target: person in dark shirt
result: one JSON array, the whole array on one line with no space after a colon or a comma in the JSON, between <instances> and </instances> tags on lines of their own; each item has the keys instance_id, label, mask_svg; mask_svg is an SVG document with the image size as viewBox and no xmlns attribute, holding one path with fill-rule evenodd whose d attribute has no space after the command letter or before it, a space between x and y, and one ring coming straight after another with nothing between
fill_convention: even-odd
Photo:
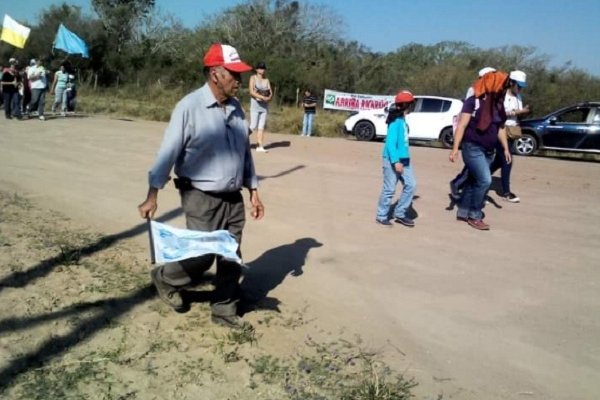
<instances>
[{"instance_id":1,"label":"person in dark shirt","mask_svg":"<svg viewBox=\"0 0 600 400\"><path fill-rule=\"evenodd\" d=\"M11 58L9 68L6 68L3 72L1 81L4 105L5 115L6 119L11 119L15 117L21 120L21 116L18 93L18 86L20 82L20 77L16 68L16 60Z\"/></svg>"},{"instance_id":2,"label":"person in dark shirt","mask_svg":"<svg viewBox=\"0 0 600 400\"><path fill-rule=\"evenodd\" d=\"M458 160L458 150L462 143L462 156L469 173L469 177L463 190L463 194L458 204L457 220L466 222L472 227L479 230L489 230L489 225L484 222L482 210L487 192L491 183L490 165L494 156L498 141L501 143L507 164L511 162L511 156L508 145L505 129L506 114L503 102L509 81L507 73L496 71L487 74L474 84L474 95L465 100L456 132L453 147L449 156L450 162Z\"/></svg>"},{"instance_id":3,"label":"person in dark shirt","mask_svg":"<svg viewBox=\"0 0 600 400\"><path fill-rule=\"evenodd\" d=\"M303 122L303 128L301 136L307 136L307 137L312 135L312 128L314 117L316 113L317 99L312 93L310 89L306 89L303 100L304 115Z\"/></svg>"}]
</instances>

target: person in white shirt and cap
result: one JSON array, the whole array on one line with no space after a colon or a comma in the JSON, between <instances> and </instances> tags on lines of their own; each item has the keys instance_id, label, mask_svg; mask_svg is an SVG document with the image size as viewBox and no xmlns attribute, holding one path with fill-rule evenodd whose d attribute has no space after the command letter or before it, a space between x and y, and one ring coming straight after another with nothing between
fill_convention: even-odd
<instances>
[{"instance_id":1,"label":"person in white shirt and cap","mask_svg":"<svg viewBox=\"0 0 600 400\"><path fill-rule=\"evenodd\" d=\"M523 106L521 95L521 91L527 87L526 78L526 74L522 71L516 70L509 73L510 86L506 93L504 101L504 106L507 117L506 124L509 148L512 149L514 141L520 136L521 132L519 126L519 118L530 113L529 105ZM509 202L516 203L520 202L520 198L510 191L510 177L514 161L508 164L497 154L490 167L492 174L499 169L501 170L502 198Z\"/></svg>"}]
</instances>

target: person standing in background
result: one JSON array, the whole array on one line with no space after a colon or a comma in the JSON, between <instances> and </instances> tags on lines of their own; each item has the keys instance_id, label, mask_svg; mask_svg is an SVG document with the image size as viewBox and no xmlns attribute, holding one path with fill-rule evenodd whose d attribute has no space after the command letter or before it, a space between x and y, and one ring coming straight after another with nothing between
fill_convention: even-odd
<instances>
[{"instance_id":1,"label":"person standing in background","mask_svg":"<svg viewBox=\"0 0 600 400\"><path fill-rule=\"evenodd\" d=\"M266 69L266 64L263 62L258 62L255 67L256 73L251 76L249 83L249 91L251 98L251 105L250 110L251 114L250 123L250 129L252 132L257 131L257 152L268 152L264 147L264 132L268 111L268 105L273 95L269 79L265 77Z\"/></svg>"},{"instance_id":2,"label":"person standing in background","mask_svg":"<svg viewBox=\"0 0 600 400\"><path fill-rule=\"evenodd\" d=\"M9 67L3 70L1 81L5 115L6 119L11 119L14 117L21 119L21 112L19 104L19 96L18 89L20 82L20 77L17 70L17 60L12 57L9 61Z\"/></svg>"},{"instance_id":3,"label":"person standing in background","mask_svg":"<svg viewBox=\"0 0 600 400\"><path fill-rule=\"evenodd\" d=\"M52 85L51 94L55 94L55 98L52 107L52 113L56 113L56 109L60 104L61 108L61 116L66 116L67 104L67 84L69 79L68 72L66 68L66 62L64 62L60 65L60 69L55 73L54 78Z\"/></svg>"},{"instance_id":4,"label":"person standing in background","mask_svg":"<svg viewBox=\"0 0 600 400\"><path fill-rule=\"evenodd\" d=\"M303 123L302 136L312 136L312 131L313 122L316 112L317 102L317 98L313 95L310 89L306 89L304 94L303 103L304 112Z\"/></svg>"},{"instance_id":5,"label":"person standing in background","mask_svg":"<svg viewBox=\"0 0 600 400\"><path fill-rule=\"evenodd\" d=\"M47 87L47 80L46 71L43 65L42 57L40 57L35 61L35 65L30 67L28 71L28 79L30 80L32 92L32 99L30 103L29 111L31 112L37 108L38 113L38 119L44 121L45 119L44 114L45 102L45 98Z\"/></svg>"}]
</instances>

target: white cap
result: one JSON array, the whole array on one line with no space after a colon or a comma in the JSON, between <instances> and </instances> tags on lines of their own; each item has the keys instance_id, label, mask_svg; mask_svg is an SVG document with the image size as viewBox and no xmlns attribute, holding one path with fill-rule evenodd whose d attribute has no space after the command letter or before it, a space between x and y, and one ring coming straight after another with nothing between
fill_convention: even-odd
<instances>
[{"instance_id":1,"label":"white cap","mask_svg":"<svg viewBox=\"0 0 600 400\"><path fill-rule=\"evenodd\" d=\"M16 58L10 58L9 60L9 64L14 65L18 64L17 63L17 62Z\"/></svg>"},{"instance_id":2,"label":"white cap","mask_svg":"<svg viewBox=\"0 0 600 400\"><path fill-rule=\"evenodd\" d=\"M522 71L516 70L510 72L509 79L513 80L521 87L527 87L526 80L526 74Z\"/></svg>"},{"instance_id":3,"label":"white cap","mask_svg":"<svg viewBox=\"0 0 600 400\"><path fill-rule=\"evenodd\" d=\"M483 77L486 74L491 72L495 72L496 70L495 68L491 67L485 67L480 70L479 69L478 75L479 77Z\"/></svg>"}]
</instances>

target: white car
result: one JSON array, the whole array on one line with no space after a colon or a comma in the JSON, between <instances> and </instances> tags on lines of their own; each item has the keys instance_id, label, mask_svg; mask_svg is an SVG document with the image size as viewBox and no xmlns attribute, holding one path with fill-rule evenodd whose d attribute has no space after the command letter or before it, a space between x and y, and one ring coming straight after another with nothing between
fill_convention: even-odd
<instances>
[{"instance_id":1,"label":"white car","mask_svg":"<svg viewBox=\"0 0 600 400\"><path fill-rule=\"evenodd\" d=\"M440 140L445 147L451 148L453 139L453 131L464 102L458 99L434 96L415 96L415 109L405 117L409 128L409 139L428 140ZM387 127L386 123L387 113L387 108L383 109L354 112L348 117L344 124L345 133L354 135L358 140L367 141L372 140L377 137L381 138L387 136Z\"/></svg>"}]
</instances>

